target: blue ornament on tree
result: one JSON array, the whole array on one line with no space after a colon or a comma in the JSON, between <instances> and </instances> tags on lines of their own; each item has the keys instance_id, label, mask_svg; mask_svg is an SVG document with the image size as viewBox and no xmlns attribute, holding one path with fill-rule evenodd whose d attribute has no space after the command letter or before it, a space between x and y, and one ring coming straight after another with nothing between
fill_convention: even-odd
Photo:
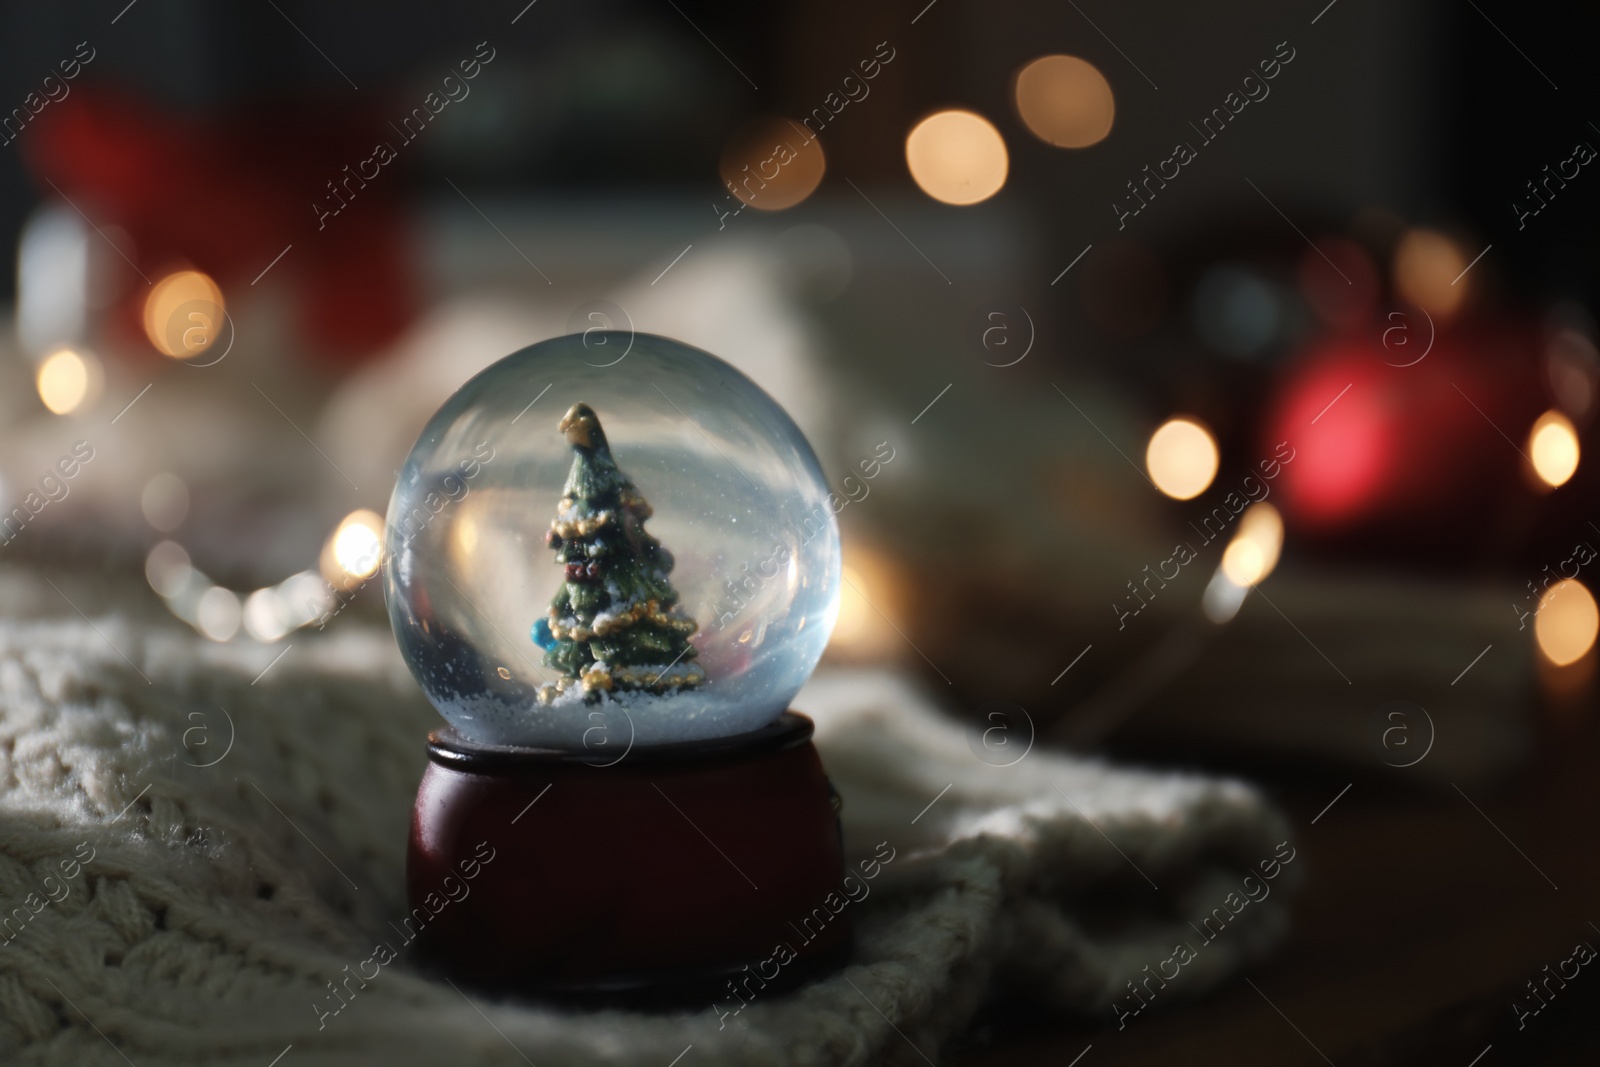
<instances>
[{"instance_id":1,"label":"blue ornament on tree","mask_svg":"<svg viewBox=\"0 0 1600 1067\"><path fill-rule=\"evenodd\" d=\"M546 618L540 618L533 625L531 631L532 641L541 649L548 650L556 645L556 640L551 630L550 624Z\"/></svg>"}]
</instances>

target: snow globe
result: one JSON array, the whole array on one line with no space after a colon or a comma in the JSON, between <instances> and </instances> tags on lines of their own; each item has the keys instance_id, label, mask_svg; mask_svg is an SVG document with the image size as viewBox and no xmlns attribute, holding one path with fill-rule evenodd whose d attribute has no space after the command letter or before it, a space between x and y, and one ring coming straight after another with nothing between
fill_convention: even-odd
<instances>
[{"instance_id":1,"label":"snow globe","mask_svg":"<svg viewBox=\"0 0 1600 1067\"><path fill-rule=\"evenodd\" d=\"M545 994L719 992L788 945L779 981L792 981L838 962L849 947L846 923L799 942L789 922L814 910L843 877L836 798L811 741L812 723L788 705L819 660L837 614L841 575L836 506L812 449L780 405L736 369L709 354L659 336L593 330L530 345L467 381L432 418L401 468L386 520L384 586L391 622L408 667L448 724L430 734L408 852L409 926L432 962L469 981Z\"/></svg>"}]
</instances>

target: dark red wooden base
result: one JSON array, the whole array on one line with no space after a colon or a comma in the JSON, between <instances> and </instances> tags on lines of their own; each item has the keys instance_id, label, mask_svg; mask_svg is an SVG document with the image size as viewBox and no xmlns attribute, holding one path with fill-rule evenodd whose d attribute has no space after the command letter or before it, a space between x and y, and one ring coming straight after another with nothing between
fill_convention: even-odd
<instances>
[{"instance_id":1,"label":"dark red wooden base","mask_svg":"<svg viewBox=\"0 0 1600 1067\"><path fill-rule=\"evenodd\" d=\"M412 912L405 929L432 964L473 984L548 993L719 992L730 977L781 971L767 986L789 984L843 960L851 942L847 915L839 914L821 928L803 922L841 882L843 860L835 796L811 740L812 722L789 711L767 728L735 737L634 749L610 766L596 754L476 745L449 728L429 735L429 762L415 806L406 875ZM778 967L771 961L780 942L796 955Z\"/></svg>"}]
</instances>

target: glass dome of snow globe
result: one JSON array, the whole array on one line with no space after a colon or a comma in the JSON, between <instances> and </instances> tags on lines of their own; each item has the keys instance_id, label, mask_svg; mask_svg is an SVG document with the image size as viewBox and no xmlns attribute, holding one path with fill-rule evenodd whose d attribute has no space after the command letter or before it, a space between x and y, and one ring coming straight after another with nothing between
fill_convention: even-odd
<instances>
[{"instance_id":1,"label":"glass dome of snow globe","mask_svg":"<svg viewBox=\"0 0 1600 1067\"><path fill-rule=\"evenodd\" d=\"M813 450L784 410L744 374L706 352L650 334L591 331L534 344L502 359L467 382L434 415L404 463L387 512L384 581L389 614L403 656L427 695L461 737L475 744L624 754L633 748L747 734L777 721L816 665L832 630L839 603L840 541L828 488Z\"/></svg>"}]
</instances>

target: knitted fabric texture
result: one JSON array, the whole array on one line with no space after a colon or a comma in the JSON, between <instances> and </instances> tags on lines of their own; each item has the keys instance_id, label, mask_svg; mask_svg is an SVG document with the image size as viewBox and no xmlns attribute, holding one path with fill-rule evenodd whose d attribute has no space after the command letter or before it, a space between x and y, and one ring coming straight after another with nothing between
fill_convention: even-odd
<instances>
[{"instance_id":1,"label":"knitted fabric texture","mask_svg":"<svg viewBox=\"0 0 1600 1067\"><path fill-rule=\"evenodd\" d=\"M1094 1012L1115 1023L1111 1007L1184 941L1199 949L1161 996L1169 1002L1202 992L1269 948L1285 926L1284 877L1206 942L1199 928L1288 835L1283 821L1252 789L1232 781L1124 770L1035 748L1008 766L899 678L880 672L824 672L794 702L816 719L818 749L842 798L846 856L852 867L886 841L894 853L862 900L848 904L858 940L845 969L794 992L670 1013L591 1011L488 998L417 971L392 923L405 913L403 870L411 804L424 765L423 736L440 722L407 675L386 628L353 617L275 648L208 643L154 612L135 592L0 571L0 901L0 1064L212 1065L601 1064L701 1065L928 1064L989 997L1023 997L1049 1009ZM347 978L381 941L398 947L398 957L330 1015L330 983ZM1026 724L1015 723L1012 752L1027 748Z\"/></svg>"}]
</instances>

